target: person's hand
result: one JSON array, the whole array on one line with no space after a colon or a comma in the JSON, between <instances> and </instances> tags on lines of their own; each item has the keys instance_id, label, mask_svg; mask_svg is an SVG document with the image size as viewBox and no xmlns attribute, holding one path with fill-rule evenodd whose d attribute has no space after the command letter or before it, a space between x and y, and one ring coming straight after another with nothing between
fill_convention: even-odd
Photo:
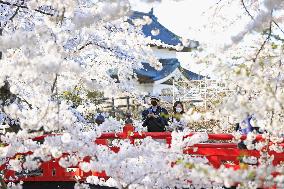
<instances>
[{"instance_id":1,"label":"person's hand","mask_svg":"<svg viewBox=\"0 0 284 189\"><path fill-rule=\"evenodd\" d=\"M172 132L173 130L173 128L169 127L167 127L167 131L168 131Z\"/></svg>"},{"instance_id":2,"label":"person's hand","mask_svg":"<svg viewBox=\"0 0 284 189\"><path fill-rule=\"evenodd\" d=\"M148 116L150 118L158 118L159 116L152 113L149 113Z\"/></svg>"},{"instance_id":3,"label":"person's hand","mask_svg":"<svg viewBox=\"0 0 284 189\"><path fill-rule=\"evenodd\" d=\"M149 118L154 117L154 114L152 113L150 113L147 115Z\"/></svg>"}]
</instances>

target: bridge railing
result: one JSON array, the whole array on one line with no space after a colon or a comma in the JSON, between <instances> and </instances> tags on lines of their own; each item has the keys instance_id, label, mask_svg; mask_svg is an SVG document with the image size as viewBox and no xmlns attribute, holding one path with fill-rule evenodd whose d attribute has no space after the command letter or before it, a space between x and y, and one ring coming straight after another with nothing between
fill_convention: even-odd
<instances>
[{"instance_id":1,"label":"bridge railing","mask_svg":"<svg viewBox=\"0 0 284 189\"><path fill-rule=\"evenodd\" d=\"M201 143L186 147L183 152L190 155L206 157L211 165L217 168L223 165L228 167L232 166L236 169L238 169L239 163L239 158L243 156L249 156L260 157L260 152L256 150L249 150L239 149L236 143L231 142L235 137L230 134L208 134L208 139L212 141L218 141L214 143ZM17 173L11 170L8 170L7 163L0 168L5 171L5 175L6 181L13 181L17 180L30 181L76 181L74 180L84 181L87 176L93 175L107 179L107 175L103 172L91 172L86 173L79 169L78 166L68 168L64 168L59 165L59 158L57 159L53 159L47 162L43 162L37 172ZM133 145L136 139L143 139L147 137L151 137L155 139L165 140L169 147L171 146L171 141L172 137L170 132L134 132L134 127L128 124L123 128L123 132L115 133L103 133L100 137L95 140L96 144L109 146L109 148L116 152L120 151L119 147L113 146L109 144L109 140L116 139L124 140L128 139ZM273 151L268 151L269 154L274 156L273 164L276 165L283 161L284 163L284 153L277 153ZM45 135L34 138L33 140L40 141L44 140L44 138L51 135ZM255 140L258 141L264 140L261 135L257 135ZM185 138L193 136L196 133L191 133L183 137ZM16 155L27 155L33 152L28 152L30 153L18 154ZM241 138L241 140L247 139L246 138L245 134ZM83 161L89 161L90 158L86 157ZM284 146L282 142L280 145Z\"/></svg>"}]
</instances>

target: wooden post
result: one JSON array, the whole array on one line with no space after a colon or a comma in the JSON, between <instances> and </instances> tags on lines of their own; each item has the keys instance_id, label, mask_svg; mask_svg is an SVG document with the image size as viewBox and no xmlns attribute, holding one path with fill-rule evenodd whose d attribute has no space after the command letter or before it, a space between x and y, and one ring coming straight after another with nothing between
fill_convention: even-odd
<instances>
[{"instance_id":1,"label":"wooden post","mask_svg":"<svg viewBox=\"0 0 284 189\"><path fill-rule=\"evenodd\" d=\"M131 97L127 96L127 109L129 112L130 108L130 98Z\"/></svg>"},{"instance_id":2,"label":"wooden post","mask_svg":"<svg viewBox=\"0 0 284 189\"><path fill-rule=\"evenodd\" d=\"M135 132L134 131L134 126L131 124L125 124L125 126L123 128L123 133L125 137L126 138L130 139L132 145L133 143L134 145L134 140L132 136L131 138L131 133Z\"/></svg>"},{"instance_id":3,"label":"wooden post","mask_svg":"<svg viewBox=\"0 0 284 189\"><path fill-rule=\"evenodd\" d=\"M115 117L115 110L114 97L112 97L112 116Z\"/></svg>"},{"instance_id":4,"label":"wooden post","mask_svg":"<svg viewBox=\"0 0 284 189\"><path fill-rule=\"evenodd\" d=\"M222 165L221 164L220 160L218 156L207 156L207 158L211 165L213 165L214 168L218 168Z\"/></svg>"},{"instance_id":5,"label":"wooden post","mask_svg":"<svg viewBox=\"0 0 284 189\"><path fill-rule=\"evenodd\" d=\"M169 149L171 146L171 141L172 137L166 137L166 144L167 142Z\"/></svg>"}]
</instances>

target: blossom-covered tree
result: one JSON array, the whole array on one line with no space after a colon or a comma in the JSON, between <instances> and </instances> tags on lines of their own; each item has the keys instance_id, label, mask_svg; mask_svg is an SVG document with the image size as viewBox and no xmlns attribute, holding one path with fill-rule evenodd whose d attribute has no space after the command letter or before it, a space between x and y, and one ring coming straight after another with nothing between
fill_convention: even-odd
<instances>
[{"instance_id":1,"label":"blossom-covered tree","mask_svg":"<svg viewBox=\"0 0 284 189\"><path fill-rule=\"evenodd\" d=\"M69 107L64 105L64 101L58 102L58 94L70 90L79 84L88 89L107 89L113 92L113 88L131 90L130 82L125 85L126 81L132 80L134 68L141 68L141 61L155 62L156 60L149 48L146 41L136 28L123 20L128 13L129 5L122 1L116 5L107 6L110 2L91 3L85 2L60 3L56 1L49 6L41 5L38 1L16 2L11 3L7 2L2 2L2 7L6 14L15 14L13 20L4 20L3 35L1 42L1 49L4 53L1 65L1 83L8 82L12 93L25 100L26 103L22 103L20 108L17 104L12 104L6 108L6 113L11 112L9 116L18 118L22 128L29 126L25 129L35 130L40 128L44 125L46 129L51 126L57 129L64 126L60 123L46 123L50 111L59 116ZM118 85L111 76L112 72L116 72L120 81ZM58 120L68 120L66 117ZM15 110L9 111L9 107ZM93 10L97 14L92 14ZM13 10L15 6L17 10Z\"/></svg>"},{"instance_id":2,"label":"blossom-covered tree","mask_svg":"<svg viewBox=\"0 0 284 189\"><path fill-rule=\"evenodd\" d=\"M98 0L94 1L78 0L47 0L43 1L33 0L0 0L1 12L1 32L0 49L1 53L0 68L0 86L9 90L9 103L1 102L1 109L6 116L16 121L20 128L18 133L5 133L0 140L8 146L0 148L1 165L8 158L18 153L33 152L25 157L25 161L12 159L8 163L8 168L21 173L22 169L32 170L37 169L43 161L48 161L56 157L63 168L78 165L83 171L104 170L111 178L105 183L91 176L86 181L92 184L104 184L124 188L197 187L228 187L237 183L242 187L247 185L251 188L262 186L267 182L264 178L283 184L283 176L279 176L274 180L269 176L274 170L283 173L283 167L271 167L272 158L264 155L259 160L261 165L235 171L223 167L216 169L209 165L206 159L189 156L183 153L183 148L209 139L206 134L197 134L190 138L183 140L184 133L172 133L172 148L147 138L134 146L127 141L116 143L120 148L119 153L114 153L110 149L94 144L94 139L102 134L99 126L88 132L82 132L82 127L89 123L78 122L70 103L59 97L63 92L72 90L79 85L89 90L103 90L114 95L122 89L134 92L136 83L133 69L142 68L141 61L147 61L157 68L161 67L148 45L150 41L141 34L141 26L152 21L148 18L128 22L131 7L129 0ZM283 133L283 88L282 42L283 2L279 0L266 0L259 2L254 0L238 1L239 9L245 12L240 18L248 17L248 23L244 30L232 37L232 44L226 44L222 51L213 52L204 45L203 52L195 52L200 60L220 63L219 70L235 93L225 98L220 109L216 109L215 114L218 118L230 115L231 120L238 122L248 114L255 114L256 124L262 129L265 142L253 143L255 134L250 134L246 142L249 149L255 148L260 150L271 141L276 143L269 148L280 153L283 149L275 144L282 141ZM47 137L42 144L30 139L40 134L39 132L59 132L63 135ZM215 27L230 24L231 20L223 18L221 10L217 16ZM216 6L231 6L224 0L220 0ZM87 156L92 157L89 163L81 161ZM119 77L119 83L112 77L114 73ZM81 188L80 183L75 186ZM175 48L180 49L181 44Z\"/></svg>"},{"instance_id":3,"label":"blossom-covered tree","mask_svg":"<svg viewBox=\"0 0 284 189\"><path fill-rule=\"evenodd\" d=\"M233 2L225 1L221 1L216 4L217 9L213 9L215 18L211 21L222 25L213 25L209 30L222 32L230 29L230 26L235 25L244 26L235 34L229 34L226 36L231 38L213 50L209 44L205 44L205 50L201 52L194 52L197 60L201 61L206 61L216 65L215 73L220 75L220 76L232 92L219 103L216 107L213 117L221 121L223 130L228 130L233 124L240 123L248 116L252 114L255 119L251 120L251 125L259 128L265 141L259 142L253 142L255 138L255 133L250 133L248 138L245 142L248 149L267 150L279 152L283 152L283 147L277 144L283 141L283 76L283 38L284 34L283 29L283 1L272 0L256 1L245 0ZM263 166L265 167L270 158L267 153L263 153ZM234 15L231 10L239 8L238 14ZM239 138L239 133L236 133L236 138ZM241 124L241 127L246 126Z\"/></svg>"},{"instance_id":4,"label":"blossom-covered tree","mask_svg":"<svg viewBox=\"0 0 284 189\"><path fill-rule=\"evenodd\" d=\"M248 115L254 115L255 119L255 126L261 127L261 130L280 137L283 133L282 123L283 123L283 67L282 61L283 47L283 37L284 33L282 28L283 23L282 19L283 13L282 9L284 5L282 1L266 0L262 2L256 1L241 1L227 4L229 1L220 1L217 6L220 11L215 13L216 19L213 19L214 22L221 21L224 14L228 16L228 10L239 8L239 13L234 20L230 16L226 17L225 21L230 21L229 26L223 21L222 28L214 27L215 31L220 31L228 29L232 25L240 24L244 27L236 34L228 34L231 38L213 51L209 48L201 53L195 52L200 57L196 57L201 61L207 61L216 65L216 74L219 74L233 93L222 100L222 105L218 107L219 113L215 111L215 115L227 118L229 117L229 122L234 123L240 122ZM228 119L223 122L228 124Z\"/></svg>"}]
</instances>

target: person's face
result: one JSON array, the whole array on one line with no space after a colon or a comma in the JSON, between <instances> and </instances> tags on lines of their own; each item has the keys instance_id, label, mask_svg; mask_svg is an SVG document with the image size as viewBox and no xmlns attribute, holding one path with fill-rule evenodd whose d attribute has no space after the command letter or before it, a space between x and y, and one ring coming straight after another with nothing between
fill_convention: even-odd
<instances>
[{"instance_id":1,"label":"person's face","mask_svg":"<svg viewBox=\"0 0 284 189\"><path fill-rule=\"evenodd\" d=\"M176 108L181 108L182 110L182 108L181 104L177 104Z\"/></svg>"},{"instance_id":2,"label":"person's face","mask_svg":"<svg viewBox=\"0 0 284 189\"><path fill-rule=\"evenodd\" d=\"M183 111L182 106L181 104L177 104L175 108L175 109L177 113L181 113Z\"/></svg>"},{"instance_id":3,"label":"person's face","mask_svg":"<svg viewBox=\"0 0 284 189\"><path fill-rule=\"evenodd\" d=\"M155 99L151 99L151 105L153 106L157 106L158 105L158 101Z\"/></svg>"}]
</instances>

